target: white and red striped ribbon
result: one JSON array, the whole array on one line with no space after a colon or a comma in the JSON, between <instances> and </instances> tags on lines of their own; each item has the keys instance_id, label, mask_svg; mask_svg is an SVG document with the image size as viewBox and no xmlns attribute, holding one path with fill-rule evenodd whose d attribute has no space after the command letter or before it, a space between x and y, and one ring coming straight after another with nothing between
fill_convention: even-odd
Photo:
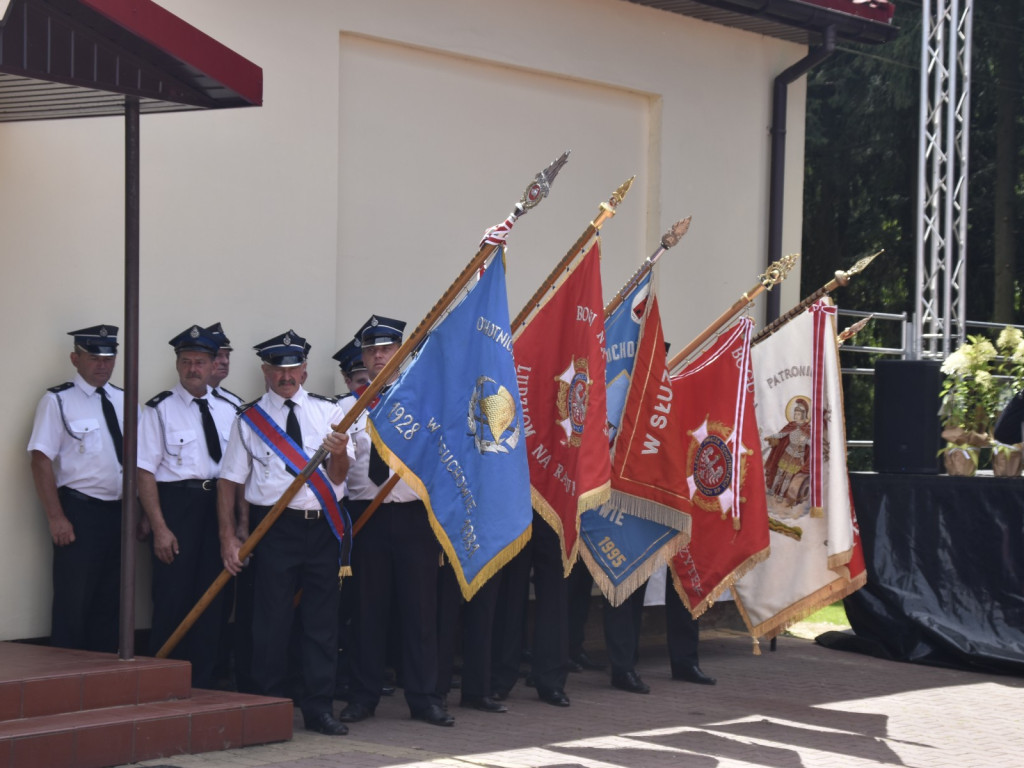
<instances>
[{"instance_id":1,"label":"white and red striped ribbon","mask_svg":"<svg viewBox=\"0 0 1024 768\"><path fill-rule=\"evenodd\" d=\"M480 246L488 244L498 246L504 245L508 234L518 217L518 214L514 212L507 217L505 221L486 230L481 241Z\"/></svg>"},{"instance_id":2,"label":"white and red striped ribbon","mask_svg":"<svg viewBox=\"0 0 1024 768\"><path fill-rule=\"evenodd\" d=\"M834 334L828 332L832 327L831 317L836 316L837 308L821 300L812 305L809 309L813 317L812 348L812 390L810 472L811 477L810 504L812 509L819 509L823 508L824 484L824 449L827 428L824 417L825 404L825 344L835 344Z\"/></svg>"}]
</instances>

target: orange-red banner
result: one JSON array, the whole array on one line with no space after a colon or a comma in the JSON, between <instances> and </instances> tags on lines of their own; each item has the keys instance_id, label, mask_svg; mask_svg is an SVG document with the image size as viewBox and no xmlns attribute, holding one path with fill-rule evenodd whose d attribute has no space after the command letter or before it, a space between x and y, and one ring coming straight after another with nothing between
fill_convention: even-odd
<instances>
[{"instance_id":1,"label":"orange-red banner","mask_svg":"<svg viewBox=\"0 0 1024 768\"><path fill-rule=\"evenodd\" d=\"M669 526L683 532L690 532L690 495L684 473L680 471L681 457L686 455L689 439L684 429L678 428L679 408L667 368L665 346L657 297L652 297L639 342L628 394L613 452L612 497L608 505L619 511Z\"/></svg>"},{"instance_id":2,"label":"orange-red banner","mask_svg":"<svg viewBox=\"0 0 1024 768\"><path fill-rule=\"evenodd\" d=\"M534 508L559 535L566 575L577 558L580 516L584 511L606 502L610 492L610 467L605 382L603 297L600 276L600 241L596 238L584 257L577 262L568 277L549 296L514 342L517 379L521 397L529 463L532 501Z\"/></svg>"}]
</instances>

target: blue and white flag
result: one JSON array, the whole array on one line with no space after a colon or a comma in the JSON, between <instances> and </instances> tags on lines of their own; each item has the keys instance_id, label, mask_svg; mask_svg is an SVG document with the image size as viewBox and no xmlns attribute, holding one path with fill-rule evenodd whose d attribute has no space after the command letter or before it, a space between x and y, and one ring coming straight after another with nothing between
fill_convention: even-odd
<instances>
[{"instance_id":1,"label":"blue and white flag","mask_svg":"<svg viewBox=\"0 0 1024 768\"><path fill-rule=\"evenodd\" d=\"M586 511L581 518L581 554L596 583L610 602L617 606L648 580L651 573L687 542L687 536L675 527L627 514L606 503L597 509ZM652 272L648 272L605 322L606 338L605 351L609 434L613 440L620 425L633 371L640 333L646 319Z\"/></svg>"},{"instance_id":2,"label":"blue and white flag","mask_svg":"<svg viewBox=\"0 0 1024 768\"><path fill-rule=\"evenodd\" d=\"M398 380L369 410L370 432L381 456L425 502L435 534L452 563L465 599L470 599L488 579L521 550L530 537L532 517L529 475L523 430L523 417L513 358L502 249L498 250L474 288L426 338L414 359Z\"/></svg>"},{"instance_id":3,"label":"blue and white flag","mask_svg":"<svg viewBox=\"0 0 1024 768\"><path fill-rule=\"evenodd\" d=\"M637 344L649 294L652 271L648 271L624 300L605 321L606 393L610 441L614 442L625 404L635 359Z\"/></svg>"}]
</instances>

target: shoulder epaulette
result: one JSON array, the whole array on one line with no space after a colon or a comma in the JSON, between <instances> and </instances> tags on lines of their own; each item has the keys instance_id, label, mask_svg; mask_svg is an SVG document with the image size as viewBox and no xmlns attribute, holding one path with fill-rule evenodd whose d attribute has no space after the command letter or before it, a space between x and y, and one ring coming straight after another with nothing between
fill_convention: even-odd
<instances>
[{"instance_id":1,"label":"shoulder epaulette","mask_svg":"<svg viewBox=\"0 0 1024 768\"><path fill-rule=\"evenodd\" d=\"M163 391L152 398L145 403L146 406L152 407L156 407L160 403L167 398L172 395L172 391Z\"/></svg>"},{"instance_id":2,"label":"shoulder epaulette","mask_svg":"<svg viewBox=\"0 0 1024 768\"><path fill-rule=\"evenodd\" d=\"M340 398L336 397L331 397L311 392L307 392L308 396L319 400L328 402L336 404Z\"/></svg>"},{"instance_id":3,"label":"shoulder epaulette","mask_svg":"<svg viewBox=\"0 0 1024 768\"><path fill-rule=\"evenodd\" d=\"M123 391L123 388L108 382L107 386L109 386L116 390L121 391Z\"/></svg>"},{"instance_id":4,"label":"shoulder epaulette","mask_svg":"<svg viewBox=\"0 0 1024 768\"><path fill-rule=\"evenodd\" d=\"M217 388L213 388L211 392L213 397L228 405L237 412L239 411L240 405L228 398L224 396L223 392ZM237 397L234 393L229 393Z\"/></svg>"},{"instance_id":5,"label":"shoulder epaulette","mask_svg":"<svg viewBox=\"0 0 1024 768\"><path fill-rule=\"evenodd\" d=\"M230 395L235 398L240 402L243 402L243 398L235 393L221 386L219 386L213 389L219 390Z\"/></svg>"},{"instance_id":6,"label":"shoulder epaulette","mask_svg":"<svg viewBox=\"0 0 1024 768\"><path fill-rule=\"evenodd\" d=\"M64 383L48 388L47 391L53 393L59 393L64 391L74 386L74 382L64 382Z\"/></svg>"},{"instance_id":7,"label":"shoulder epaulette","mask_svg":"<svg viewBox=\"0 0 1024 768\"><path fill-rule=\"evenodd\" d=\"M245 403L238 407L238 413L240 414L245 411L258 404L259 398L250 402Z\"/></svg>"}]
</instances>

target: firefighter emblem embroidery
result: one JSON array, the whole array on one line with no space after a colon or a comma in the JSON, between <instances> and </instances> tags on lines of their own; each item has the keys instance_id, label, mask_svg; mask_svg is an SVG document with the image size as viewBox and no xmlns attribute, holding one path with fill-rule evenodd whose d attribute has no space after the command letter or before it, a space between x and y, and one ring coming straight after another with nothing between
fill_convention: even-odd
<instances>
[{"instance_id":1,"label":"firefighter emblem embroidery","mask_svg":"<svg viewBox=\"0 0 1024 768\"><path fill-rule=\"evenodd\" d=\"M516 403L508 389L487 376L481 376L477 379L468 407L467 422L468 434L473 435L475 447L479 453L508 453L514 450L520 438L520 426L518 422Z\"/></svg>"},{"instance_id":2,"label":"firefighter emblem embroidery","mask_svg":"<svg viewBox=\"0 0 1024 768\"><path fill-rule=\"evenodd\" d=\"M745 458L752 452L732 439L733 430L722 423L706 419L699 428L688 432L691 438L686 465L688 469L687 481L692 501L699 508L720 514L724 520L737 502L743 502L742 498L737 496L746 468ZM739 460L739 473L736 465Z\"/></svg>"},{"instance_id":3,"label":"firefighter emblem embroidery","mask_svg":"<svg viewBox=\"0 0 1024 768\"><path fill-rule=\"evenodd\" d=\"M558 423L566 432L566 442L573 447L580 447L582 441L592 380L589 375L589 366L586 358L575 358L570 366L556 378L559 387L556 402L559 418Z\"/></svg>"}]
</instances>

